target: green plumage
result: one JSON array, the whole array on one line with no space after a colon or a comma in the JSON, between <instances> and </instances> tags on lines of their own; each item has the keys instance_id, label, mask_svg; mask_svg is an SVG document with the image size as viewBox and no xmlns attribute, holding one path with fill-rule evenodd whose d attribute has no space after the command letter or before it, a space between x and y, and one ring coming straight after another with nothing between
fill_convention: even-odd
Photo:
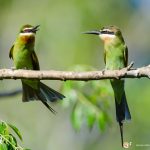
<instances>
[{"instance_id":1,"label":"green plumage","mask_svg":"<svg viewBox=\"0 0 150 150\"><path fill-rule=\"evenodd\" d=\"M128 50L123 39L121 32L117 27L111 26L107 28L110 30L114 33L113 36L107 35L109 36L105 39L104 40L102 36L100 36L104 42L104 48L105 58L106 69L111 70L116 70L121 69L127 67L128 61ZM130 112L128 107L125 93L124 86L124 80L115 79L111 79L110 81L114 92L115 101L116 109L116 116L117 120L119 123L121 135L122 143L122 147L123 145L123 121L126 120L130 120L131 118Z\"/></svg>"},{"instance_id":2,"label":"green plumage","mask_svg":"<svg viewBox=\"0 0 150 150\"><path fill-rule=\"evenodd\" d=\"M38 26L34 27L30 25L26 25L22 27L19 34L10 51L9 56L11 58L14 60L14 64L16 69L21 69L36 70L40 70L38 59L36 55L34 50L35 36L36 31ZM22 100L25 102L33 100L41 100L44 105L51 111L54 112L54 110L48 105L49 101L51 101L52 102L57 100L58 99L63 99L64 97L63 95L45 85L38 80L34 79L35 80L23 79L22 78L23 91L23 95Z\"/></svg>"},{"instance_id":3,"label":"green plumage","mask_svg":"<svg viewBox=\"0 0 150 150\"><path fill-rule=\"evenodd\" d=\"M109 30L110 30L114 32L114 36L110 37L109 36L105 39L102 38L102 39L104 42L104 58L106 66L106 69L112 70L116 70L121 69L127 67L128 61L128 51L127 46L126 46L122 36L121 32L117 27L111 26L110 25ZM125 96L124 85L124 80L122 80L112 79L111 82L112 87L114 91L114 93L116 104L118 104L118 106L115 107L117 107L122 103L120 102L125 101L126 105L122 106L119 106L124 110L119 110L120 113L123 113L121 114L117 114L117 119L120 123L121 122L126 119L128 119L127 120L131 118L127 104ZM127 105L127 109L126 107Z\"/></svg>"},{"instance_id":4,"label":"green plumage","mask_svg":"<svg viewBox=\"0 0 150 150\"><path fill-rule=\"evenodd\" d=\"M119 29L115 26L109 26L102 28L99 32L98 30L85 32L85 34L92 34L99 35L99 36L102 40L104 43L104 60L106 67L105 65L106 70L116 70L121 69L127 67L128 61L128 50L121 33L120 29ZM131 118L130 112L128 107L125 93L124 86L124 80L115 79L111 79L110 81L114 92L115 101L116 111L116 118L119 124L120 128L122 145L123 147L123 121L126 120L130 120Z\"/></svg>"},{"instance_id":5,"label":"green plumage","mask_svg":"<svg viewBox=\"0 0 150 150\"><path fill-rule=\"evenodd\" d=\"M106 64L105 68L109 70L116 70L121 69L127 66L128 58L127 59L128 55L128 51L123 39L124 38L121 38L117 36L116 37L108 42L106 41L105 45L104 43L105 63ZM124 80L111 80L111 83L114 91L115 97L117 101L117 103L120 103L122 98L122 96L124 92Z\"/></svg>"}]
</instances>

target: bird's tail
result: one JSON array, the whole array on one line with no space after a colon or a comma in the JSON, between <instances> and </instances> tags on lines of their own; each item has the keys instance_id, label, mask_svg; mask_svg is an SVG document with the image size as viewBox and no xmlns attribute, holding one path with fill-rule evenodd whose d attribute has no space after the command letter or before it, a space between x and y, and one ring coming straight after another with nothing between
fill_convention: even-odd
<instances>
[{"instance_id":1,"label":"bird's tail","mask_svg":"<svg viewBox=\"0 0 150 150\"><path fill-rule=\"evenodd\" d=\"M26 102L34 100L41 100L42 103L53 113L55 113L55 110L54 110L50 107L48 103L50 102L54 102L58 99L62 99L66 97L65 96L54 90L41 82L39 82L39 86L38 90L36 89L34 89L30 86L23 82L22 81L23 91L23 96L22 98L23 102Z\"/></svg>"},{"instance_id":2,"label":"bird's tail","mask_svg":"<svg viewBox=\"0 0 150 150\"><path fill-rule=\"evenodd\" d=\"M115 97L116 111L116 118L118 122L121 122L125 120L130 120L131 118L130 112L129 109L126 98L125 92L124 91L121 102L119 104L118 102Z\"/></svg>"},{"instance_id":3,"label":"bird's tail","mask_svg":"<svg viewBox=\"0 0 150 150\"><path fill-rule=\"evenodd\" d=\"M123 121L126 120L131 120L131 116L127 102L125 93L124 91L121 102L119 104L118 102L116 98L115 97L116 112L116 118L119 124L120 128L121 137L122 147L123 145Z\"/></svg>"}]
</instances>

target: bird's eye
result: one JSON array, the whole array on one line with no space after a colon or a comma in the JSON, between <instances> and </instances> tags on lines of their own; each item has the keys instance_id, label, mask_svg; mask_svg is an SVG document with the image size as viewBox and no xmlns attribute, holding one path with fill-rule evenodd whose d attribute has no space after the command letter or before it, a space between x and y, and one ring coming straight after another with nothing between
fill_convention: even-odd
<instances>
[{"instance_id":1,"label":"bird's eye","mask_svg":"<svg viewBox=\"0 0 150 150\"><path fill-rule=\"evenodd\" d=\"M30 32L30 29L25 29L20 32L22 33L26 33Z\"/></svg>"},{"instance_id":2,"label":"bird's eye","mask_svg":"<svg viewBox=\"0 0 150 150\"><path fill-rule=\"evenodd\" d=\"M104 30L100 32L103 34L109 34L114 35L114 32L108 31L109 30Z\"/></svg>"},{"instance_id":3,"label":"bird's eye","mask_svg":"<svg viewBox=\"0 0 150 150\"><path fill-rule=\"evenodd\" d=\"M108 31L106 30L101 31L102 34L108 34Z\"/></svg>"}]
</instances>

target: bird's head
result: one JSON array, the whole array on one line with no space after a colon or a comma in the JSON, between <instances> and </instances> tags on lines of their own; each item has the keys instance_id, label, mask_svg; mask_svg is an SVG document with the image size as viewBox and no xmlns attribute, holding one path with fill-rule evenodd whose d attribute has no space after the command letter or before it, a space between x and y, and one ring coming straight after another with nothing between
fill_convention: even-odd
<instances>
[{"instance_id":1,"label":"bird's head","mask_svg":"<svg viewBox=\"0 0 150 150\"><path fill-rule=\"evenodd\" d=\"M123 40L123 38L121 32L119 28L115 26L109 26L105 27L101 28L103 29L97 30L96 30L84 32L86 34L94 34L99 36L104 43L112 42L114 39L119 39Z\"/></svg>"},{"instance_id":2,"label":"bird's head","mask_svg":"<svg viewBox=\"0 0 150 150\"><path fill-rule=\"evenodd\" d=\"M39 29L39 27L38 29L39 25L36 26L28 25L29 24L22 26L19 33L19 38L18 36L19 41L23 43L23 44L27 44L34 43L35 39L35 35L36 33Z\"/></svg>"},{"instance_id":3,"label":"bird's head","mask_svg":"<svg viewBox=\"0 0 150 150\"><path fill-rule=\"evenodd\" d=\"M36 26L28 25L29 24L22 26L20 30L20 33L19 34L23 36L32 36L36 34L36 33L39 29L39 27L38 29L39 25Z\"/></svg>"}]
</instances>

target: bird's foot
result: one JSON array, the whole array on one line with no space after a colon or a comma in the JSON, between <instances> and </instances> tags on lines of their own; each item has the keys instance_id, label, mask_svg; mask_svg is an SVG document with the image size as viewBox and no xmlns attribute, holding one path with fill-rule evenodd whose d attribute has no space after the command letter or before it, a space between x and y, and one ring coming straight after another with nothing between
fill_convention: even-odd
<instances>
[{"instance_id":1,"label":"bird's foot","mask_svg":"<svg viewBox=\"0 0 150 150\"><path fill-rule=\"evenodd\" d=\"M131 70L131 69L134 64L133 60L126 68L127 71Z\"/></svg>"},{"instance_id":2,"label":"bird's foot","mask_svg":"<svg viewBox=\"0 0 150 150\"><path fill-rule=\"evenodd\" d=\"M128 70L135 70L133 68L131 69L131 68L134 64L133 60L127 67L120 69L121 70L125 72L130 71Z\"/></svg>"}]
</instances>

